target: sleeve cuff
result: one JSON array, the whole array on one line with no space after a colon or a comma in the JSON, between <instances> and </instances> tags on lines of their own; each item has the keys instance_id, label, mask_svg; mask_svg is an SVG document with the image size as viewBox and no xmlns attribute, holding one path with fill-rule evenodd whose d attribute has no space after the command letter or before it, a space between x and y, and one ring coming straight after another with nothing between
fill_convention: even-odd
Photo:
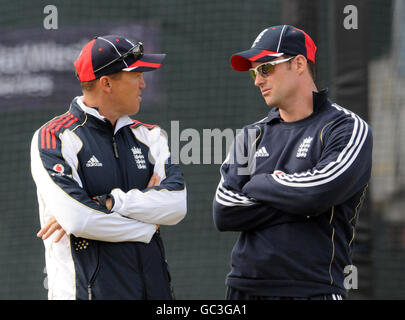
<instances>
[{"instance_id":1,"label":"sleeve cuff","mask_svg":"<svg viewBox=\"0 0 405 320\"><path fill-rule=\"evenodd\" d=\"M113 189L109 195L111 197L113 204L112 202L112 207L110 211L111 212L120 212L120 209L122 206L123 201L122 200L119 193L120 190L118 189Z\"/></svg>"}]
</instances>

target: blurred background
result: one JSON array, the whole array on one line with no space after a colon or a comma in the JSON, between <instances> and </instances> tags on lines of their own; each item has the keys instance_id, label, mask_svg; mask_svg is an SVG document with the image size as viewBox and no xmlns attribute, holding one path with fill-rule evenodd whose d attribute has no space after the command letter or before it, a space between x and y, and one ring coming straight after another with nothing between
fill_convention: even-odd
<instances>
[{"instance_id":1,"label":"blurred background","mask_svg":"<svg viewBox=\"0 0 405 320\"><path fill-rule=\"evenodd\" d=\"M230 66L230 55L249 48L258 34L269 25L292 24L311 35L318 47L316 68L318 89L328 87L333 101L361 115L371 125L374 135L373 174L356 233L353 262L358 272L358 289L350 291L349 299L405 299L405 293L405 188L405 111L405 0L310 0L158 0L140 1L72 0L51 2L57 10L57 21L44 9L50 1L0 0L0 197L1 201L0 232L0 299L47 299L45 262L43 242L36 238L39 224L36 190L30 172L30 143L34 131L47 121L67 110L73 97L81 94L80 87L74 75L73 63L83 45L95 36L115 33L142 40L147 52L163 52L168 54L163 66L159 71L144 74L148 89L144 90L141 112L135 117L142 122L160 124L182 151L192 137L175 138L176 130L194 129L202 137L203 129L235 130L265 117L269 110L247 73L234 72ZM230 254L238 233L217 233L212 220L212 201L219 178L219 163L211 155L213 151L200 140L201 153L190 155L191 163L180 163L188 188L188 215L179 225L161 228L177 299L225 299L225 278L230 269ZM221 161L225 159L225 146Z\"/></svg>"}]
</instances>

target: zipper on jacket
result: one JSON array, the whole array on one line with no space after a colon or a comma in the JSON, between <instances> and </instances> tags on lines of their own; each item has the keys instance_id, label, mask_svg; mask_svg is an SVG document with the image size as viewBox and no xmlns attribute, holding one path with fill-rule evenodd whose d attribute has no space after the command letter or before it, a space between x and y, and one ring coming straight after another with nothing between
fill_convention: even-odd
<instances>
[{"instance_id":1,"label":"zipper on jacket","mask_svg":"<svg viewBox=\"0 0 405 320\"><path fill-rule=\"evenodd\" d=\"M92 286L94 282L95 278L95 276L96 276L98 272L99 267L98 264L96 270L91 279L88 285L87 292L88 290L88 300L92 300Z\"/></svg>"},{"instance_id":2,"label":"zipper on jacket","mask_svg":"<svg viewBox=\"0 0 405 320\"><path fill-rule=\"evenodd\" d=\"M87 290L88 292L88 300L92 300L92 286L94 282L99 271L99 266L100 264L99 259L100 261L99 253L99 249L97 245L97 263L96 268L93 274L90 279Z\"/></svg>"},{"instance_id":3,"label":"zipper on jacket","mask_svg":"<svg viewBox=\"0 0 405 320\"><path fill-rule=\"evenodd\" d=\"M92 300L92 296L91 285L90 283L88 286L88 300Z\"/></svg>"},{"instance_id":4,"label":"zipper on jacket","mask_svg":"<svg viewBox=\"0 0 405 320\"><path fill-rule=\"evenodd\" d=\"M174 293L173 289L171 285L171 275L169 269L168 261L167 261L165 252L164 247L163 241L160 235L160 230L157 230L156 233L157 243L160 250L163 261L164 267L167 272L169 283L172 293L173 298L174 297Z\"/></svg>"},{"instance_id":5,"label":"zipper on jacket","mask_svg":"<svg viewBox=\"0 0 405 320\"><path fill-rule=\"evenodd\" d=\"M118 149L115 139L114 135L112 138L113 144L113 146L114 154L117 159L119 158Z\"/></svg>"},{"instance_id":6,"label":"zipper on jacket","mask_svg":"<svg viewBox=\"0 0 405 320\"><path fill-rule=\"evenodd\" d=\"M99 269L99 254L98 256L96 269L91 278L88 284L88 300L92 300L92 286L98 273Z\"/></svg>"},{"instance_id":7,"label":"zipper on jacket","mask_svg":"<svg viewBox=\"0 0 405 320\"><path fill-rule=\"evenodd\" d=\"M138 263L140 275L142 280L142 286L143 296L144 298L142 299L147 299L147 294L145 282L144 272L142 262L139 251L137 250L139 249L136 245L135 248L137 259L139 263Z\"/></svg>"},{"instance_id":8,"label":"zipper on jacket","mask_svg":"<svg viewBox=\"0 0 405 320\"><path fill-rule=\"evenodd\" d=\"M119 155L118 146L116 142L115 135L112 136L112 140L114 155L115 159L117 159L117 162L119 170L123 184L122 187L123 187L127 188L128 184L128 182L125 173L126 170L122 170L121 164L119 160Z\"/></svg>"},{"instance_id":9,"label":"zipper on jacket","mask_svg":"<svg viewBox=\"0 0 405 320\"><path fill-rule=\"evenodd\" d=\"M98 261L96 269L88 284L88 289L87 287L88 295L88 300L92 300L92 286L95 280L97 274L98 274L99 267L99 263Z\"/></svg>"}]
</instances>

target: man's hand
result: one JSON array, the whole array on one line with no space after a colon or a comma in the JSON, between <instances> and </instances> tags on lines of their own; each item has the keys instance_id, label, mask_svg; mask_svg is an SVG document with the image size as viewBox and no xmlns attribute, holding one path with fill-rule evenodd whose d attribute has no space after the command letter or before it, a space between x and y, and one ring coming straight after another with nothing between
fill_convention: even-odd
<instances>
[{"instance_id":1,"label":"man's hand","mask_svg":"<svg viewBox=\"0 0 405 320\"><path fill-rule=\"evenodd\" d=\"M55 238L54 241L55 243L60 241L66 233L65 231L57 221L55 217L51 216L44 227L40 229L40 230L37 234L37 238L42 238L42 240L45 240L49 238L55 231L59 230L59 232ZM111 211L112 205L112 201L111 199L107 199L106 204L107 209ZM97 201L94 202L98 203Z\"/></svg>"},{"instance_id":2,"label":"man's hand","mask_svg":"<svg viewBox=\"0 0 405 320\"><path fill-rule=\"evenodd\" d=\"M106 202L106 206L107 210L111 211L110 210L112 209L113 203L111 198L107 198Z\"/></svg>"},{"instance_id":3,"label":"man's hand","mask_svg":"<svg viewBox=\"0 0 405 320\"><path fill-rule=\"evenodd\" d=\"M161 181L161 179L159 175L155 172L152 176L147 185L147 188L155 186L159 186Z\"/></svg>"},{"instance_id":4,"label":"man's hand","mask_svg":"<svg viewBox=\"0 0 405 320\"><path fill-rule=\"evenodd\" d=\"M55 231L59 230L58 234L57 235L54 240L54 242L59 242L66 233L65 231L57 221L55 217L51 216L44 227L40 229L40 230L37 234L37 238L42 238L42 240L45 240L49 238ZM147 185L147 188L160 185L161 180L160 176L156 173L154 173L149 181ZM109 197L106 201L106 208L111 211L112 205L112 201ZM156 225L156 230L160 229L160 225ZM94 202L98 203L96 200Z\"/></svg>"},{"instance_id":5,"label":"man's hand","mask_svg":"<svg viewBox=\"0 0 405 320\"><path fill-rule=\"evenodd\" d=\"M57 235L54 240L54 242L58 242L66 233L65 231L57 221L55 217L51 216L43 228L41 228L37 235L38 238L42 238L42 240L45 240L49 238L55 231L59 230L58 234Z\"/></svg>"}]
</instances>

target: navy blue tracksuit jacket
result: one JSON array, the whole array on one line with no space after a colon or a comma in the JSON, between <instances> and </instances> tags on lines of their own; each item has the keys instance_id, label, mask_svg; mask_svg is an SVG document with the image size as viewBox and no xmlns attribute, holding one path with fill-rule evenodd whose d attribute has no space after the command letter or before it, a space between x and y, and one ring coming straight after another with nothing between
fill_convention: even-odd
<instances>
[{"instance_id":1,"label":"navy blue tracksuit jacket","mask_svg":"<svg viewBox=\"0 0 405 320\"><path fill-rule=\"evenodd\" d=\"M314 111L308 118L292 123L283 122L277 109L272 109L265 119L245 127L236 138L225 161L220 169L221 177L213 203L213 216L216 227L221 231L239 231L240 235L232 251L232 267L226 281L227 286L255 295L268 296L307 297L325 294L335 294L348 295L344 285L344 267L352 264L351 258L355 233L355 228L371 174L372 136L370 128L360 117L329 100L326 89L313 95Z\"/></svg>"}]
</instances>

